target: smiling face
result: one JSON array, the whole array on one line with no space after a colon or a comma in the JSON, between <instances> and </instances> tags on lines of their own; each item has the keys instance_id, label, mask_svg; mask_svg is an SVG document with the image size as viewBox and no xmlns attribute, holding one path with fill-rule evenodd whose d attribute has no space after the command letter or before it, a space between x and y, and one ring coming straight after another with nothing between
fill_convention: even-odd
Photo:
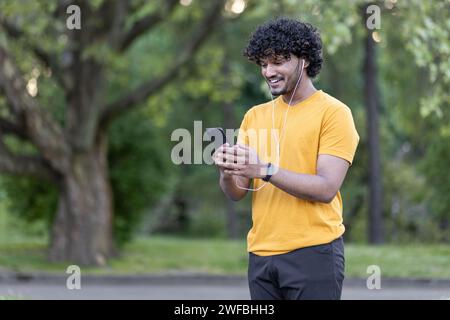
<instances>
[{"instance_id":1,"label":"smiling face","mask_svg":"<svg viewBox=\"0 0 450 320\"><path fill-rule=\"evenodd\" d=\"M294 55L291 54L289 60L282 56L273 56L262 59L259 63L261 67L261 72L269 86L271 91L271 94L275 96L284 95L290 93L295 87L300 76L301 70L301 60Z\"/></svg>"}]
</instances>

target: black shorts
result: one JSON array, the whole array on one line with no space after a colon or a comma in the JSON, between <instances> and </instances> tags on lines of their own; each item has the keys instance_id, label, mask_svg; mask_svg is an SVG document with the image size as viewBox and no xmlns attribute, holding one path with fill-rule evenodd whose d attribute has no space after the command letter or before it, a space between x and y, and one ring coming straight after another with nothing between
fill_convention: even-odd
<instances>
[{"instance_id":1,"label":"black shorts","mask_svg":"<svg viewBox=\"0 0 450 320\"><path fill-rule=\"evenodd\" d=\"M251 298L253 300L282 299L296 300L300 299L335 300L339 300L341 296L345 265L344 250L344 245L342 236L330 243L302 248L283 254L268 256L259 256L249 252L248 280Z\"/></svg>"}]
</instances>

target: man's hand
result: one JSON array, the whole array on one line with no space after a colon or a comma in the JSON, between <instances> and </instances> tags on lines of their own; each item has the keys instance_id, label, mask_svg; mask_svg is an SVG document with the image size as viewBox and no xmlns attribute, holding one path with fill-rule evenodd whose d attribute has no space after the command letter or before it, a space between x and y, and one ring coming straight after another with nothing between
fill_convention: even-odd
<instances>
[{"instance_id":1,"label":"man's hand","mask_svg":"<svg viewBox=\"0 0 450 320\"><path fill-rule=\"evenodd\" d=\"M244 177L250 179L265 177L267 165L260 160L255 150L245 145L237 144L231 148L227 143L218 148L213 158L215 163L224 175L234 175Z\"/></svg>"},{"instance_id":2,"label":"man's hand","mask_svg":"<svg viewBox=\"0 0 450 320\"><path fill-rule=\"evenodd\" d=\"M238 155L236 153L243 154L233 149L236 147L230 147L229 144L224 144L216 150L213 156L214 163L218 166L220 173L220 185L224 193L232 200L237 201L241 199L246 195L247 191L245 188L249 188L250 183L250 179L237 175L238 171L234 169L227 168L233 163L227 163L228 161L233 162L237 161Z\"/></svg>"},{"instance_id":3,"label":"man's hand","mask_svg":"<svg viewBox=\"0 0 450 320\"><path fill-rule=\"evenodd\" d=\"M230 147L228 143L224 143L226 144L221 145L215 152L212 157L213 160L215 165L219 168L220 173L223 178L227 179L231 178L232 174L226 173L224 172L226 168L222 165L226 158L225 154L227 153L227 149L231 148Z\"/></svg>"}]
</instances>

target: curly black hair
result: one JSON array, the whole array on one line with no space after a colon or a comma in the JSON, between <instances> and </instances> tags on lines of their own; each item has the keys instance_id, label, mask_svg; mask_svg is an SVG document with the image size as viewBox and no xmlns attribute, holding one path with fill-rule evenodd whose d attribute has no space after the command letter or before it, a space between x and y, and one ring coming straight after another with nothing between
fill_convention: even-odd
<instances>
[{"instance_id":1,"label":"curly black hair","mask_svg":"<svg viewBox=\"0 0 450 320\"><path fill-rule=\"evenodd\" d=\"M261 60L266 58L280 56L289 59L291 54L306 59L309 63L307 69L307 73L310 78L314 78L319 72L321 68L323 60L322 55L322 43L319 31L310 24L287 18L279 18L260 25L251 36L247 46L244 50L244 55L251 61L259 65L261 64Z\"/></svg>"}]
</instances>

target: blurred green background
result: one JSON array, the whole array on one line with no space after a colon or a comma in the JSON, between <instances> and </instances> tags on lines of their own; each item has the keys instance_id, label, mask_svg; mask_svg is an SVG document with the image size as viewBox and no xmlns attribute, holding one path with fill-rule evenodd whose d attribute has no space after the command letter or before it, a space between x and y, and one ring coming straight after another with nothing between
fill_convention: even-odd
<instances>
[{"instance_id":1,"label":"blurred green background","mask_svg":"<svg viewBox=\"0 0 450 320\"><path fill-rule=\"evenodd\" d=\"M252 106L268 100L268 93L258 69L241 55L248 37L258 24L278 16L294 17L313 24L321 31L324 48L324 66L314 85L350 106L361 139L355 159L342 188L348 273L355 276L364 276L368 265L379 263L390 276L450 277L449 223L450 213L450 120L450 36L449 1L338 1L252 0L203 1L195 0L165 1L92 1L77 1L81 9L81 30L67 30L65 21L69 16L58 1L1 1L0 6L0 45L15 64L23 83L20 95L7 87L8 77L0 78L0 197L0 270L59 270L70 261L103 266L95 272L152 272L168 270L194 270L208 272L243 273L246 267L245 236L251 225L250 196L237 203L227 200L219 189L217 168L207 165L175 165L171 160L171 132L180 127L193 132L194 121L201 120L203 128L212 127L238 128L244 113ZM71 167L55 168L66 159L78 170L84 171L83 157L93 150L103 150L107 174L99 179L110 183L112 208L113 249L109 251L80 236L88 248L97 248L106 259L79 258L75 252L46 256L60 239L52 233L62 194L68 194L66 181L73 177ZM32 99L63 133L62 143L70 152L40 142L26 120L34 117L24 96ZM36 170L19 164L23 157L41 157L57 178L42 180ZM380 7L381 29L366 29L366 9L371 3ZM371 138L379 143L379 150L370 145L367 127L372 120L377 134ZM88 171L80 186L95 184L97 178ZM380 200L378 206L371 203L371 188L375 188ZM106 138L108 149L96 149L98 137ZM111 117L107 110L117 105L118 100L123 108ZM371 172L370 159L378 155L377 172ZM368 99L376 102L375 114L367 112ZM96 215L88 200L79 206ZM369 97L364 93L368 86L375 88L375 94ZM368 54L372 57L374 69L367 68ZM68 216L80 214L69 206ZM73 243L75 234L68 232L67 236ZM15 110L14 97L21 97ZM82 200L90 198L88 189Z\"/></svg>"}]
</instances>

